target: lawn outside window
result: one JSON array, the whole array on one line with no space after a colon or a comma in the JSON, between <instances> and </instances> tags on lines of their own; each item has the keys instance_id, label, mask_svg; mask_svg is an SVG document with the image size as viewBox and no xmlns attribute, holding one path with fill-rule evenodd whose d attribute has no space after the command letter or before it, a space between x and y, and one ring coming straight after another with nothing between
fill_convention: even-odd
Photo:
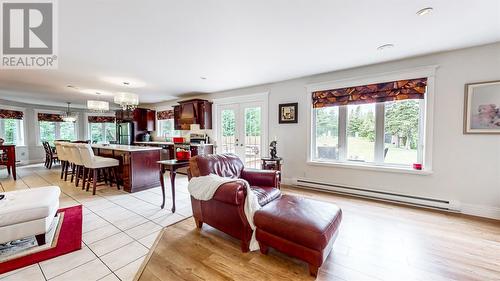
<instances>
[{"instance_id":1,"label":"lawn outside window","mask_svg":"<svg viewBox=\"0 0 500 281\"><path fill-rule=\"evenodd\" d=\"M426 76L418 76L406 78L410 82L417 81L406 89L388 90L385 84L390 82L358 84L352 83L349 87L327 88L323 85L311 87L312 101L310 120L311 127L309 159L308 163L312 165L331 166L359 169L420 174L432 174L430 163L430 153L426 151L425 141L430 135L426 133L426 123L429 119L426 113L430 102L428 93L432 91L426 83L427 79L433 87L433 77L426 78L418 78ZM417 163L425 165L422 171L414 170L412 165ZM374 88L378 91L373 94L366 91ZM392 83L397 86L401 81L394 79ZM420 80L424 83L416 84Z\"/></svg>"},{"instance_id":2,"label":"lawn outside window","mask_svg":"<svg viewBox=\"0 0 500 281\"><path fill-rule=\"evenodd\" d=\"M422 117L424 109L424 100L406 100L405 101L389 102L373 104L351 105L336 107L328 107L313 109L313 161L328 162L345 162L383 166L390 166L411 168L414 163L422 163L423 155L423 146Z\"/></svg>"}]
</instances>

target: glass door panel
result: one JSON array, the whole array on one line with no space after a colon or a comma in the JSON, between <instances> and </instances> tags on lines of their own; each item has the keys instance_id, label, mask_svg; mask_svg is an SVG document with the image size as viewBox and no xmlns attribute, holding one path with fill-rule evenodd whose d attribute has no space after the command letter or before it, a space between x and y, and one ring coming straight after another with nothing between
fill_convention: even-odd
<instances>
[{"instance_id":1,"label":"glass door panel","mask_svg":"<svg viewBox=\"0 0 500 281\"><path fill-rule=\"evenodd\" d=\"M262 145L262 129L261 106L250 106L244 108L244 119L245 135L244 142L245 152L244 159L245 163L245 167L254 168L260 168Z\"/></svg>"},{"instance_id":2,"label":"glass door panel","mask_svg":"<svg viewBox=\"0 0 500 281\"><path fill-rule=\"evenodd\" d=\"M236 116L237 108L229 106L221 108L219 116L220 116L220 125L219 123L221 129L219 135L219 145L220 153L236 153L236 148L238 139L236 130L237 126L236 121Z\"/></svg>"}]
</instances>

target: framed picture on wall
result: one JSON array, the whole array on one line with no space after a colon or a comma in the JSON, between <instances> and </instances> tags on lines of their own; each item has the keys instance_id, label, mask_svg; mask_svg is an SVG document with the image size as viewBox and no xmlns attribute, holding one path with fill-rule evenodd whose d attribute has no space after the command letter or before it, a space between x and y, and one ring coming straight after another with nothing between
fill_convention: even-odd
<instances>
[{"instance_id":1,"label":"framed picture on wall","mask_svg":"<svg viewBox=\"0 0 500 281\"><path fill-rule=\"evenodd\" d=\"M469 134L500 134L500 81L493 81L465 84L465 98L464 121L464 133Z\"/></svg>"},{"instance_id":2,"label":"framed picture on wall","mask_svg":"<svg viewBox=\"0 0 500 281\"><path fill-rule=\"evenodd\" d=\"M286 104L279 104L279 122L280 124L293 123L298 123L298 103L288 103Z\"/></svg>"}]
</instances>

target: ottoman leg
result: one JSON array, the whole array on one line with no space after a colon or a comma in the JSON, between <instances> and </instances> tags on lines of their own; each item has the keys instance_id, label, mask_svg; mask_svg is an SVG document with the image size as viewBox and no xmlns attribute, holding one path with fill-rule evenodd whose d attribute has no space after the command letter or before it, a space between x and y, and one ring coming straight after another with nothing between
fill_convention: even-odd
<instances>
[{"instance_id":1,"label":"ottoman leg","mask_svg":"<svg viewBox=\"0 0 500 281\"><path fill-rule=\"evenodd\" d=\"M309 264L309 271L310 275L316 277L319 269L319 267L311 264Z\"/></svg>"},{"instance_id":2,"label":"ottoman leg","mask_svg":"<svg viewBox=\"0 0 500 281\"><path fill-rule=\"evenodd\" d=\"M269 247L260 242L259 243L260 252L265 255L267 255L269 251Z\"/></svg>"},{"instance_id":3,"label":"ottoman leg","mask_svg":"<svg viewBox=\"0 0 500 281\"><path fill-rule=\"evenodd\" d=\"M44 245L46 243L45 238L45 232L44 234L40 234L35 236L36 239L39 246Z\"/></svg>"}]
</instances>

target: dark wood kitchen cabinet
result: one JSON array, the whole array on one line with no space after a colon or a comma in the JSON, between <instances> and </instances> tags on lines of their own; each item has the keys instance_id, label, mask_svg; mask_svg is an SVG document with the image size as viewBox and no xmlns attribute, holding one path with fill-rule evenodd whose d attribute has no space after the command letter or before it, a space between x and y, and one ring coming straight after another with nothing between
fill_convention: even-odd
<instances>
[{"instance_id":1,"label":"dark wood kitchen cabinet","mask_svg":"<svg viewBox=\"0 0 500 281\"><path fill-rule=\"evenodd\" d=\"M156 127L156 111L154 110L141 108L137 108L133 110L117 110L115 114L117 123L124 122L134 122L137 131L155 131Z\"/></svg>"},{"instance_id":2,"label":"dark wood kitchen cabinet","mask_svg":"<svg viewBox=\"0 0 500 281\"><path fill-rule=\"evenodd\" d=\"M145 109L141 109L140 120L138 125L139 129L140 130L147 131L151 132L156 130L156 112L155 110Z\"/></svg>"},{"instance_id":3,"label":"dark wood kitchen cabinet","mask_svg":"<svg viewBox=\"0 0 500 281\"><path fill-rule=\"evenodd\" d=\"M176 130L190 130L190 124L199 124L201 129L212 129L212 103L206 100L198 99L192 99L188 100L179 102L179 105L174 106L174 126Z\"/></svg>"}]
</instances>

